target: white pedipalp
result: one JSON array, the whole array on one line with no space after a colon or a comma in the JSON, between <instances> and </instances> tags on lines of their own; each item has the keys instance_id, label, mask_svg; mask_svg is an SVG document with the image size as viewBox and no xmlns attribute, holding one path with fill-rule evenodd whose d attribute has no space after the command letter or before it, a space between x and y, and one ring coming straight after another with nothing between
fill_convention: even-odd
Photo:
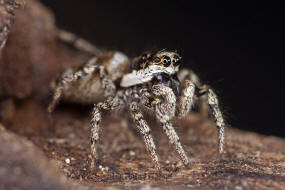
<instances>
[{"instance_id":1,"label":"white pedipalp","mask_svg":"<svg viewBox=\"0 0 285 190\"><path fill-rule=\"evenodd\" d=\"M127 74L123 76L120 85L122 87L128 87L140 84L151 81L153 78L154 74L163 73L165 73L171 75L175 74L178 70L180 68L176 67L166 67L158 65L152 65L143 70L137 70L139 71L134 70L130 73Z\"/></svg>"}]
</instances>

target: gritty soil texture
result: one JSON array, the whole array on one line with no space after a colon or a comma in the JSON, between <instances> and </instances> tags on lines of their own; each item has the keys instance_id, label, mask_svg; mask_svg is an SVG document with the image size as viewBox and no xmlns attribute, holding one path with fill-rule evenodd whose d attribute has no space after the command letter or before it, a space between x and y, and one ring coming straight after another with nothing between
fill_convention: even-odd
<instances>
[{"instance_id":1,"label":"gritty soil texture","mask_svg":"<svg viewBox=\"0 0 285 190\"><path fill-rule=\"evenodd\" d=\"M180 120L174 120L173 123L191 163L189 169L183 166L174 148L170 145L166 136L153 119L149 122L156 145L162 169L157 171L146 150L142 139L135 129L126 112L116 113L104 113L99 147L100 157L98 162L100 166L96 171L90 169L89 122L91 106L73 104L62 101L53 114L47 114L46 108L51 96L49 84L61 71L73 65L77 65L87 60L90 56L65 46L56 40L56 30L52 13L35 0L27 0L24 9L18 9L6 46L3 48L0 60L0 158L0 189L127 189L137 189L141 190L156 189L193 189L197 190L212 189L232 189L236 190L259 189L285 189L285 139L260 135L230 128L226 129L226 150L224 156L219 160L217 156L217 133L216 128L211 120L203 120L197 113Z\"/></svg>"}]
</instances>

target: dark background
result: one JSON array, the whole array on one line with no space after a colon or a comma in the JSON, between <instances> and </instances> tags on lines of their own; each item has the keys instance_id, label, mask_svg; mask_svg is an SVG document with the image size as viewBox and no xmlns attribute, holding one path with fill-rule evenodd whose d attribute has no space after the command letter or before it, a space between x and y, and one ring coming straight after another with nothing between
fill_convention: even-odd
<instances>
[{"instance_id":1,"label":"dark background","mask_svg":"<svg viewBox=\"0 0 285 190\"><path fill-rule=\"evenodd\" d=\"M285 61L284 56L284 6L278 1L269 1L265 3L261 1L229 2L183 1L179 0L173 1L117 1L95 0L42 0L56 15L57 25L61 28L68 30L88 40L97 46L112 50L120 50L131 56L135 56L147 50L167 48L177 50L183 55L185 67L195 70L203 81L213 86L220 98L228 123L234 127L254 131L265 134L281 136L285 137L284 113L285 101L283 90L284 86L283 80L284 72L282 65Z\"/></svg>"}]
</instances>

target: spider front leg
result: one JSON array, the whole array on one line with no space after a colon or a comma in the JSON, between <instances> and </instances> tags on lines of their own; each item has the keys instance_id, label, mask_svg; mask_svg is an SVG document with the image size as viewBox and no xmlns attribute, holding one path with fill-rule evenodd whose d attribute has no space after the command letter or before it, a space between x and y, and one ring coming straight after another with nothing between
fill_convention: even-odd
<instances>
[{"instance_id":1,"label":"spider front leg","mask_svg":"<svg viewBox=\"0 0 285 190\"><path fill-rule=\"evenodd\" d=\"M151 155L151 157L153 161L155 164L156 169L160 170L160 166L158 161L158 157L156 153L156 149L151 133L150 129L147 123L143 118L143 116L141 112L139 110L138 103L136 102L132 102L129 106L129 107L131 114L132 117L139 131L143 137L144 141L145 144L147 149Z\"/></svg>"},{"instance_id":2,"label":"spider front leg","mask_svg":"<svg viewBox=\"0 0 285 190\"><path fill-rule=\"evenodd\" d=\"M195 94L191 93L195 90L191 86L195 85L195 87L198 87L202 85L198 76L194 71L187 69L181 69L177 75L182 84L182 94L178 104L178 108L177 113L178 117L182 117L184 116L190 111L194 101L196 102L195 96L191 97ZM203 119L207 119L209 110L207 101L207 97L204 93L204 95L200 96L198 100L198 106L200 115ZM188 84L190 83L185 81L191 81L192 84ZM192 92L191 88L194 90Z\"/></svg>"},{"instance_id":3,"label":"spider front leg","mask_svg":"<svg viewBox=\"0 0 285 190\"><path fill-rule=\"evenodd\" d=\"M208 116L208 106L211 110L211 113L214 117L216 124L218 128L218 152L220 156L224 152L225 134L225 125L223 117L218 104L218 99L216 95L212 89L205 85L201 85L198 77L193 71L184 69L178 73L179 80L183 81L182 86L182 94L178 102L177 111L177 116L182 117L186 115L191 109L191 105L193 105L195 94L198 94L199 101L200 105L199 106L200 112L202 116ZM199 92L195 93L195 88L199 88Z\"/></svg>"},{"instance_id":4,"label":"spider front leg","mask_svg":"<svg viewBox=\"0 0 285 190\"><path fill-rule=\"evenodd\" d=\"M183 117L187 115L191 109L194 103L195 88L195 84L189 80L185 80L182 84L182 87L180 99L178 100L177 109L176 107L177 112L178 113L176 113L179 118Z\"/></svg>"},{"instance_id":5,"label":"spider front leg","mask_svg":"<svg viewBox=\"0 0 285 190\"><path fill-rule=\"evenodd\" d=\"M170 143L174 145L176 150L178 153L183 163L183 164L187 166L189 164L188 157L187 157L183 148L180 142L180 140L170 121L171 119L175 114L176 102L176 98L174 93L171 88L161 85L154 85L152 89L152 92L158 97L163 97L164 99L159 103L155 105L155 111L156 117L160 123L163 128L164 131L168 137L170 141Z\"/></svg>"},{"instance_id":6,"label":"spider front leg","mask_svg":"<svg viewBox=\"0 0 285 190\"><path fill-rule=\"evenodd\" d=\"M101 114L102 110L112 110L118 107L123 104L123 100L120 97L116 96L115 98L111 97L108 97L106 101L95 104L93 109L91 123L91 130L90 128L91 133L90 137L91 157L91 169L94 169L95 167L96 160L98 160L98 155L96 150L97 148L96 147L99 140L99 125L101 121L102 117Z\"/></svg>"},{"instance_id":7,"label":"spider front leg","mask_svg":"<svg viewBox=\"0 0 285 190\"><path fill-rule=\"evenodd\" d=\"M219 107L219 104L217 96L212 89L207 86L208 85L204 85L200 87L199 86L200 91L199 93L201 97L204 94L208 95L207 96L207 101L209 106L211 110L211 114L214 116L215 122L217 126L218 130L218 152L220 156L221 156L224 151L225 137L225 124L223 116L221 111Z\"/></svg>"}]
</instances>

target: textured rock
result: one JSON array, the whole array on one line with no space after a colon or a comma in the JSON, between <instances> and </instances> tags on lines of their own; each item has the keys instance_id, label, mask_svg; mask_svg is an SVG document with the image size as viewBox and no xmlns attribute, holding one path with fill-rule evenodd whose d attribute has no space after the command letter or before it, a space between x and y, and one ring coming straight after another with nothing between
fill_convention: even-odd
<instances>
[{"instance_id":1,"label":"textured rock","mask_svg":"<svg viewBox=\"0 0 285 190\"><path fill-rule=\"evenodd\" d=\"M80 63L85 60L79 54L72 56L72 51L67 52L63 50L61 51L61 47L56 40L56 29L54 25L54 18L51 12L36 1L32 0L27 0L24 9L20 9L15 12L16 18L12 28L5 48L3 49L0 67L0 77L1 81L0 90L0 96L7 96L22 99L32 96L38 96L35 98L42 100L49 94L49 83L51 79L55 77L62 68L75 63Z\"/></svg>"},{"instance_id":2,"label":"textured rock","mask_svg":"<svg viewBox=\"0 0 285 190\"><path fill-rule=\"evenodd\" d=\"M28 141L23 138L11 133L6 131L0 123L0 145L1 143L0 152L0 189L10 190L14 189L29 190L34 189L57 190L62 190L68 188L68 182L66 178L59 173L51 163L47 159L42 152L37 149L33 144L34 143Z\"/></svg>"},{"instance_id":3,"label":"textured rock","mask_svg":"<svg viewBox=\"0 0 285 190\"><path fill-rule=\"evenodd\" d=\"M50 93L50 81L58 75L64 68L84 62L89 56L79 53L75 54L72 50L68 50L57 41L56 36L56 29L54 25L54 19L52 13L44 7L39 2L32 0L27 0L24 9L18 9L15 13L16 18L12 28L6 45L3 49L0 59L0 121L11 129L27 126L30 126L29 130L21 130L22 132L30 134L30 131L40 133L42 128L47 126L48 122L46 117L44 105L47 104ZM30 120L34 115L36 109L39 116L33 119L32 124L25 118L29 116ZM27 109L20 109L28 104Z\"/></svg>"}]
</instances>

